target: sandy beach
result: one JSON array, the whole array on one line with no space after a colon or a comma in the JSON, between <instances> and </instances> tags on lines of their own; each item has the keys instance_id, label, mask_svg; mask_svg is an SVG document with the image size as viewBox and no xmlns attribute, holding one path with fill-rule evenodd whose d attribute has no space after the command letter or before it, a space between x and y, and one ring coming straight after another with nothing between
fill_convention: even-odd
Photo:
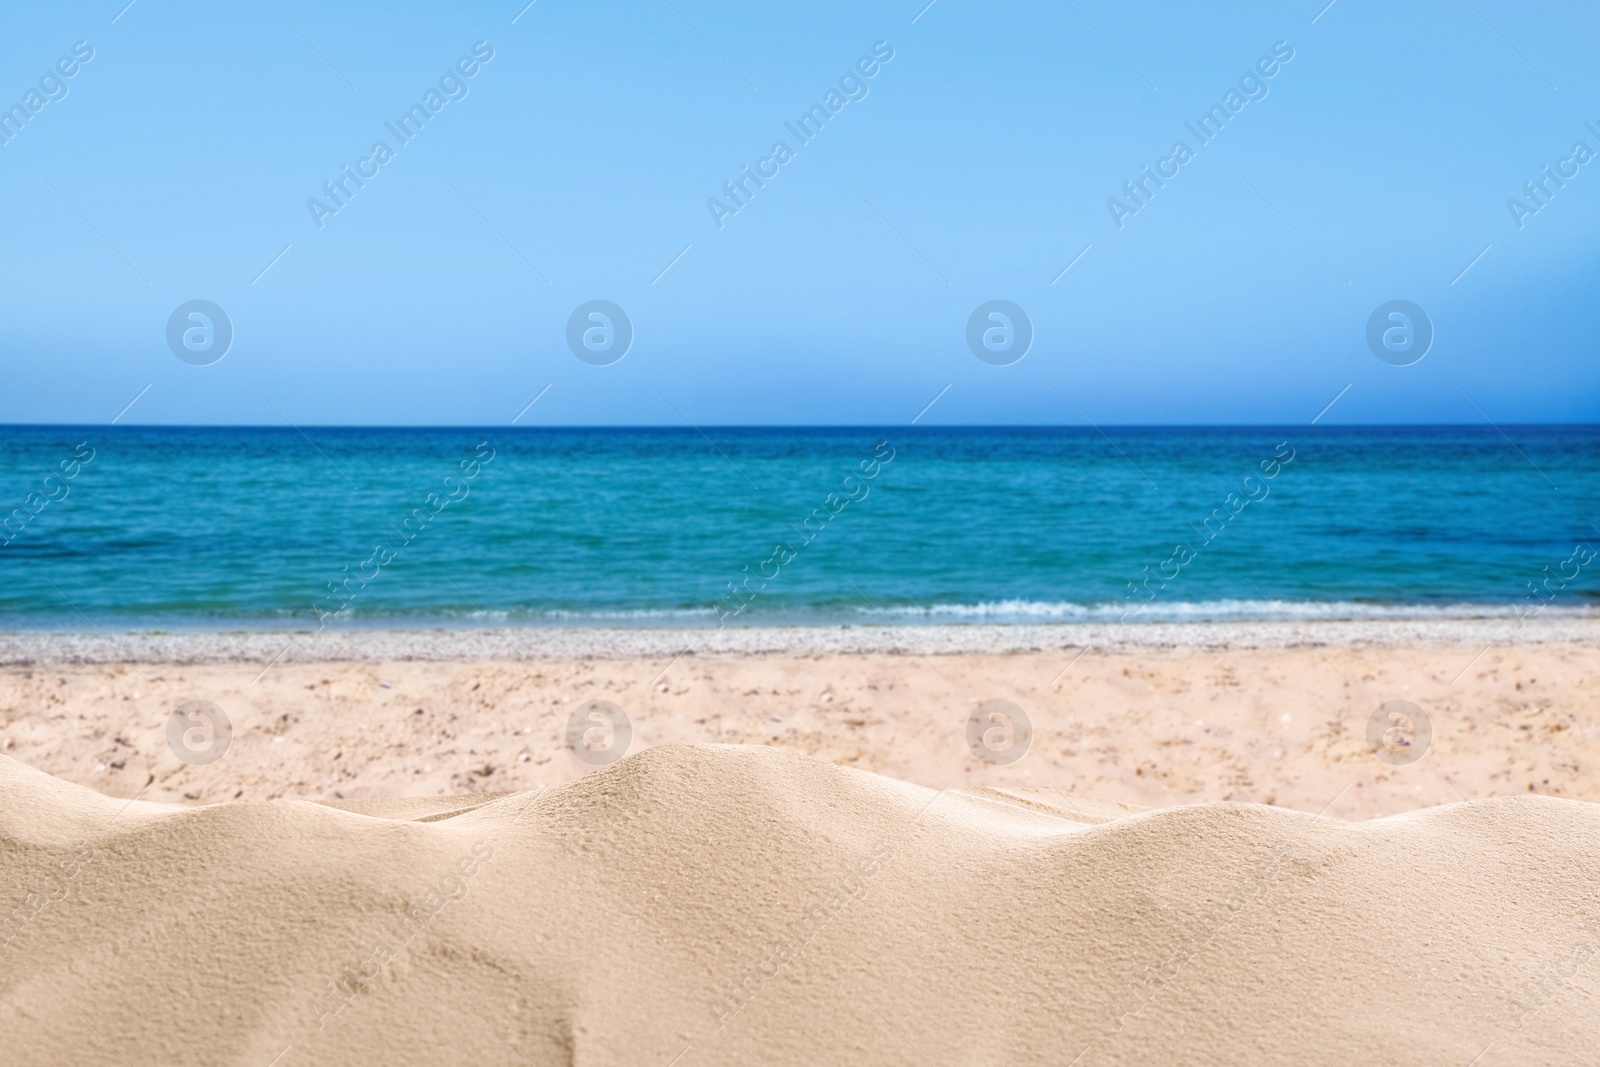
<instances>
[{"instance_id":1,"label":"sandy beach","mask_svg":"<svg viewBox=\"0 0 1600 1067\"><path fill-rule=\"evenodd\" d=\"M765 747L664 745L562 786L493 797L316 804L287 800L184 807L112 800L0 757L0 895L21 901L0 928L7 1061L31 1064L606 1064L861 1063L1080 1064L1590 1064L1600 1025L1585 1005L1600 993L1600 909L1574 872L1594 866L1600 807L1544 796L1507 796L1359 823L1256 805L1213 803L1144 814L1052 790L931 789Z\"/></svg>"},{"instance_id":2,"label":"sandy beach","mask_svg":"<svg viewBox=\"0 0 1600 1067\"><path fill-rule=\"evenodd\" d=\"M1049 789L1147 808L1233 800L1360 820L1470 799L1529 794L1600 800L1592 767L1600 756L1600 723L1593 681L1600 673L1595 623L1569 619L1519 631L1503 621L1259 624L1117 628L1120 646L1088 627L668 631L355 632L323 643L287 635L13 635L0 645L0 751L36 769L111 796L180 803L286 798L331 800L515 791L567 783L596 768L572 755L566 734L574 711L592 700L610 701L628 715L630 752L668 743L759 744L937 789L950 785ZM166 738L172 710L191 700L211 701L229 718L233 738L221 759L198 766L175 758ZM997 699L1021 708L1033 730L1023 754L1006 763L976 758L967 734L969 717ZM1375 758L1368 723L1384 704L1408 700L1425 714L1431 737L1393 762Z\"/></svg>"},{"instance_id":3,"label":"sandy beach","mask_svg":"<svg viewBox=\"0 0 1600 1067\"><path fill-rule=\"evenodd\" d=\"M0 1003L10 1053L26 1064L712 1064L817 1062L1128 1065L1364 1063L1443 1066L1589 1063L1600 1031L1584 1005L1600 994L1600 909L1584 886L1600 855L1600 792L1588 769L1600 754L1600 634L1570 618L1519 631L1505 620L1092 628L351 632L323 641L293 634L10 634L0 644Z\"/></svg>"},{"instance_id":4,"label":"sandy beach","mask_svg":"<svg viewBox=\"0 0 1600 1067\"><path fill-rule=\"evenodd\" d=\"M1582 251L1600 239L1599 116L1589 116L1600 4L1077 3L115 3L10 4L0 48L0 182L10 202L0 388L0 1067L1598 1067L1600 1034L1600 366Z\"/></svg>"}]
</instances>

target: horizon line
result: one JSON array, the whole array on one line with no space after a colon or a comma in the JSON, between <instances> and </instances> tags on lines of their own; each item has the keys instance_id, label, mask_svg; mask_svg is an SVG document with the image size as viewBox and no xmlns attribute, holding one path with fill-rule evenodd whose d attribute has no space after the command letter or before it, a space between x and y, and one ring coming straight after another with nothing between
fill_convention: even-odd
<instances>
[{"instance_id":1,"label":"horizon line","mask_svg":"<svg viewBox=\"0 0 1600 1067\"><path fill-rule=\"evenodd\" d=\"M490 430L528 432L576 430L605 431L668 431L694 434L706 429L750 431L893 430L919 432L977 430L1078 430L1095 432L1103 428L1147 430L1181 430L1294 429L1301 432L1335 429L1480 429L1493 431L1500 427L1552 429L1600 429L1600 422L1328 422L1316 424L1297 422L1205 423L1144 423L1103 421L1098 423L928 423L919 425L899 423L705 423L685 425L672 423L587 423L528 425L497 423L426 424L357 423L140 423L62 422L0 423L0 431L79 428L126 430L267 430L293 433L306 428L325 430Z\"/></svg>"}]
</instances>

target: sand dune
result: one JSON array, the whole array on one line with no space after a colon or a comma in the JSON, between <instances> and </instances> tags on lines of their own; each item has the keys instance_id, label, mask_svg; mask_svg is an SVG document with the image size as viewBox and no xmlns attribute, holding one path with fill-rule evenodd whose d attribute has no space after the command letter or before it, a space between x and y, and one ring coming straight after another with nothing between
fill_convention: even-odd
<instances>
[{"instance_id":1,"label":"sand dune","mask_svg":"<svg viewBox=\"0 0 1600 1067\"><path fill-rule=\"evenodd\" d=\"M767 748L667 745L545 792L325 804L285 800L192 807L111 800L0 756L0 1059L15 1064L675 1064L1381 1064L1592 1064L1600 1039L1600 806L1537 796L1488 799L1357 824L1256 805L1209 804L1146 812L1084 798L1014 790L933 790Z\"/></svg>"}]
</instances>

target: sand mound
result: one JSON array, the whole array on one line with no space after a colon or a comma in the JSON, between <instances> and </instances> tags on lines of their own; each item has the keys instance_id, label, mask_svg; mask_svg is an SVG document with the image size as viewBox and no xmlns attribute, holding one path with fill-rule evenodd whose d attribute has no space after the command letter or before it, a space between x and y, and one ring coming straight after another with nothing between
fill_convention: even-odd
<instances>
[{"instance_id":1,"label":"sand mound","mask_svg":"<svg viewBox=\"0 0 1600 1067\"><path fill-rule=\"evenodd\" d=\"M187 809L111 800L0 758L0 1059L15 1064L675 1064L1352 1064L1592 1064L1600 1037L1600 806L1536 797L1482 801L1355 825L1256 805L1207 805L1144 813L1054 794L934 791L768 749L666 745L546 793L359 804L237 803Z\"/></svg>"}]
</instances>

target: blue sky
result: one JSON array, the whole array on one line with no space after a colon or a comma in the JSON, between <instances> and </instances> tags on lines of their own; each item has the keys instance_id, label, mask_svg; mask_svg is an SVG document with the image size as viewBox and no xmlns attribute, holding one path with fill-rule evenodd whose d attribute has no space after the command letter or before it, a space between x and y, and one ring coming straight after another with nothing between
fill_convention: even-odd
<instances>
[{"instance_id":1,"label":"blue sky","mask_svg":"<svg viewBox=\"0 0 1600 1067\"><path fill-rule=\"evenodd\" d=\"M1325 422L1583 422L1600 417L1595 239L1600 230L1600 160L1585 165L1519 227L1506 202L1583 142L1600 153L1600 77L1592 60L1600 8L1471 0L1399 5L1349 0L1237 5L894 3L719 4L704 0L442 4L187 3L115 0L10 9L0 47L0 106L51 96L0 149L6 254L0 260L0 422L107 422L127 405L127 423L506 424L541 393L519 424L905 423L937 396L926 423L1300 423L1329 408ZM1401 368L1377 359L1364 338L1373 309L1396 298L1422 306L1436 333L1425 359ZM980 361L965 341L969 315L995 298L1020 305L1034 326L1032 350L1009 367ZM236 335L225 359L205 367L175 358L166 337L173 309L198 298L223 308ZM603 367L576 358L565 339L573 309L599 298L624 308L635 336L624 359ZM807 144L787 129L881 43L894 52ZM1187 130L1281 42L1293 50L1207 144ZM720 229L707 203L780 140L794 155ZM382 140L394 154L320 229L307 202ZM1120 229L1107 202L1183 140L1194 154ZM408 144L387 130L466 56L468 69ZM46 78L81 40L94 50L69 79Z\"/></svg>"}]
</instances>

